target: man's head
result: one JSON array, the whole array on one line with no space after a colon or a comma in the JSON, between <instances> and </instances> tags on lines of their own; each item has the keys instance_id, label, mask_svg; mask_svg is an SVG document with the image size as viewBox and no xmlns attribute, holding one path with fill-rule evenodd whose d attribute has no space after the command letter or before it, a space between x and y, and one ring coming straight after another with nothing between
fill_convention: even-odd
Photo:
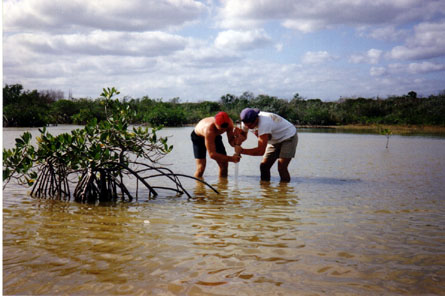
<instances>
[{"instance_id":1,"label":"man's head","mask_svg":"<svg viewBox=\"0 0 445 296\"><path fill-rule=\"evenodd\" d=\"M246 108L242 110L240 114L240 117L244 124L245 124L248 126L249 126L253 125L256 121L258 117L260 110L256 108Z\"/></svg>"},{"instance_id":2,"label":"man's head","mask_svg":"<svg viewBox=\"0 0 445 296\"><path fill-rule=\"evenodd\" d=\"M218 127L222 128L226 128L229 127L231 119L230 119L229 115L225 112L221 111L215 115L215 123Z\"/></svg>"}]
</instances>

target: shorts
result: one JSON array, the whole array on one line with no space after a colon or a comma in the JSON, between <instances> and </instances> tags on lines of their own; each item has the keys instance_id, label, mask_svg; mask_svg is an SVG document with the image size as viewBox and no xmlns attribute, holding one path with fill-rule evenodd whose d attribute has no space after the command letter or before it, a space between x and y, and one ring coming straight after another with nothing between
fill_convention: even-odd
<instances>
[{"instance_id":1,"label":"shorts","mask_svg":"<svg viewBox=\"0 0 445 296\"><path fill-rule=\"evenodd\" d=\"M197 135L194 130L193 130L191 134L191 139L193 144L193 148L194 154L195 159L205 159L207 150L205 145L205 141L204 137L200 136ZM216 151L218 153L225 155L227 155L224 144L223 144L221 135L217 135L215 139Z\"/></svg>"},{"instance_id":2,"label":"shorts","mask_svg":"<svg viewBox=\"0 0 445 296\"><path fill-rule=\"evenodd\" d=\"M272 144L268 144L265 151L264 158L268 158L272 157L279 158L293 158L295 155L298 142L298 136L297 131L294 136L279 143Z\"/></svg>"}]
</instances>

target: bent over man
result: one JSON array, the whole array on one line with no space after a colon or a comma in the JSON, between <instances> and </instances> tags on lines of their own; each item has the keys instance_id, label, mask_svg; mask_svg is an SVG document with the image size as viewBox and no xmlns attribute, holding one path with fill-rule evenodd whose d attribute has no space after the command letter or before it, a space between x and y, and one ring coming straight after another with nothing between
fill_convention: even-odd
<instances>
[{"instance_id":1,"label":"bent over man","mask_svg":"<svg viewBox=\"0 0 445 296\"><path fill-rule=\"evenodd\" d=\"M213 117L208 117L201 120L196 126L191 134L191 139L193 144L194 156L196 160L196 170L194 176L199 178L203 176L206 165L206 152L208 151L210 158L214 159L218 164L219 168L219 177L227 177L228 173L228 162L238 163L240 159L240 155L227 156L226 150L222 141L222 134L226 132L229 144L234 147L235 146L234 127L233 121L230 118L226 112L220 112Z\"/></svg>"},{"instance_id":2,"label":"bent over man","mask_svg":"<svg viewBox=\"0 0 445 296\"><path fill-rule=\"evenodd\" d=\"M240 114L241 121L243 122L243 130L240 135L245 141L248 129L255 129L255 134L258 138L258 143L257 147L249 149L245 149L240 146L235 147L236 154L242 154L256 156L264 156L260 166L261 180L266 181L270 181L270 169L278 158L278 170L281 182L290 182L290 175L288 170L288 166L291 160L295 155L298 142L298 135L295 126L285 119L276 114L261 111L257 109L245 108Z\"/></svg>"}]
</instances>

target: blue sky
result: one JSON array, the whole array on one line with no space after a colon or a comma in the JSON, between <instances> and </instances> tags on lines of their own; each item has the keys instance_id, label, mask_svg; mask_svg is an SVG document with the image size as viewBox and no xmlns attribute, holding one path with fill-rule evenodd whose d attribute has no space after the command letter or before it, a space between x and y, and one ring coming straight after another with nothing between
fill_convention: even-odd
<instances>
[{"instance_id":1,"label":"blue sky","mask_svg":"<svg viewBox=\"0 0 445 296\"><path fill-rule=\"evenodd\" d=\"M244 91L290 99L296 93L307 99L337 100L342 97L383 97L405 94L412 90L424 96L445 91L445 0L317 0L229 0L225 1L163 0L131 0L127 1L107 0L3 0L3 84L21 83L25 89L62 90L67 97L70 89L74 98L86 97L97 98L104 87L114 86L121 91L121 95L136 98L146 96L168 100L178 96L182 102L191 101L216 100L228 93L240 96Z\"/></svg>"}]
</instances>

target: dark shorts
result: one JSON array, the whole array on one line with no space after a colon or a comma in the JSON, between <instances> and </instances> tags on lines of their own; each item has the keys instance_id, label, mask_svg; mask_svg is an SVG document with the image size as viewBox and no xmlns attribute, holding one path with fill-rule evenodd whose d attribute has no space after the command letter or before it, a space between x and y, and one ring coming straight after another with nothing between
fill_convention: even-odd
<instances>
[{"instance_id":1,"label":"dark shorts","mask_svg":"<svg viewBox=\"0 0 445 296\"><path fill-rule=\"evenodd\" d=\"M191 139L193 144L193 148L194 154L195 159L205 159L207 150L205 145L205 141L204 137L200 136L197 135L194 130L191 134ZM215 137L216 152L225 155L227 155L224 145L222 141L222 137L223 136L219 135Z\"/></svg>"}]
</instances>

